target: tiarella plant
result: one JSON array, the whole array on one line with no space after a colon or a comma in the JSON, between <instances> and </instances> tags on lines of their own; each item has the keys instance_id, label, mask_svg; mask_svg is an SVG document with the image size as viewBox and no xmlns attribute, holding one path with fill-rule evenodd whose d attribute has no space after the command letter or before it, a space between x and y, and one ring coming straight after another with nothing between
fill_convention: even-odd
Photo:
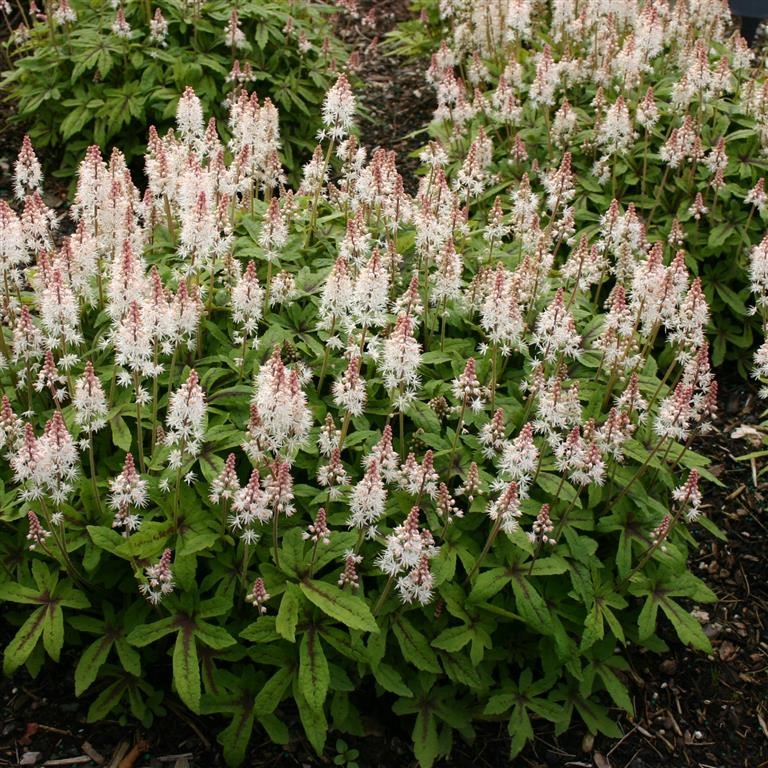
<instances>
[{"instance_id":1,"label":"tiarella plant","mask_svg":"<svg viewBox=\"0 0 768 768\"><path fill-rule=\"evenodd\" d=\"M323 2L282 0L229 3L225 1L136 3L72 0L51 0L40 11L33 1L28 12L18 1L20 24L8 40L6 49L12 61L2 80L5 94L16 103L19 121L34 121L29 133L36 145L64 155L59 171L70 178L88 145L120 146L129 164L143 155L147 124L171 125L180 93L188 86L193 87L207 110L221 119L227 111L223 103L236 101L241 93L256 90L282 110L283 161L291 172L300 169L299 157L312 150L314 133L319 126L317 114L325 92L335 79L332 71L346 62L346 51L333 33L330 17L336 8Z\"/></svg>"},{"instance_id":2,"label":"tiarella plant","mask_svg":"<svg viewBox=\"0 0 768 768\"><path fill-rule=\"evenodd\" d=\"M748 376L751 352L760 342L762 328L748 313L747 257L751 246L760 239L766 219L766 77L752 68L751 54L742 39L733 35L728 4L722 0L689 0L685 2L561 3L443 0L439 5L441 29L448 30L426 74L438 97L432 132L447 151L452 169L462 162L481 131L491 140L478 145L470 165L465 166L466 185L485 179L478 194L490 204L495 194L518 194L537 167L547 168L568 153L575 178L573 197L559 202L574 209L562 238L573 238L574 227L592 237L599 228L611 228L619 209L638 216L633 235L617 231L607 236L633 240L616 248L644 248L643 226L685 253L686 266L700 278L713 314L708 329L715 365L734 360L742 376ZM423 49L440 29L435 17L430 24L409 22L391 35L390 45L404 53ZM426 2L424 8L434 14L434 3Z\"/></svg>"},{"instance_id":3,"label":"tiarella plant","mask_svg":"<svg viewBox=\"0 0 768 768\"><path fill-rule=\"evenodd\" d=\"M243 94L231 106L225 143L191 88L180 97L175 131L152 134L145 158L147 190L138 191L118 150L106 162L93 146L79 167L70 236L57 237L57 217L40 198L41 171L28 142L14 167L19 210L0 202L2 387L0 438L4 447L0 591L13 638L4 651L4 670L37 672L66 648L77 655L75 691L91 698L90 719L127 711L147 724L176 696L193 712L229 718L219 737L229 764L242 764L254 728L284 743L298 721L318 754L324 751L329 730L359 736L371 701L391 707L412 729L415 755L424 767L450 752L454 735L471 741L476 721L508 721L512 753L517 755L542 719L561 734L578 717L592 733L619 734L613 709L632 711L624 649L631 644L662 651L671 626L683 643L708 652L710 643L689 608L715 596L686 566L693 525L718 533L701 512L706 462L690 445L710 424L717 397L706 337L709 309L700 278L690 275L684 252L629 202L583 203L583 158L574 147L537 162L526 160L520 141L512 163L493 166L493 134L477 129L465 157L449 163L456 146L429 144L417 193L407 195L393 153L378 149L369 157L351 133L356 101L343 75L323 101L321 140L295 192L286 188L264 125L264 106ZM448 82L449 51L444 47L440 83ZM663 26L668 44L683 33ZM699 16L684 27L693 38Z\"/></svg>"}]
</instances>

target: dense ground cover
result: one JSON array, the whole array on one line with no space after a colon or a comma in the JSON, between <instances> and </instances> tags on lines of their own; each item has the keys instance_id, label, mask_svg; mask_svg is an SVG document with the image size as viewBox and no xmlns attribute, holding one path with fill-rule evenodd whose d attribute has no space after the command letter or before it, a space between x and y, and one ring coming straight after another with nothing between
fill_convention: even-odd
<instances>
[{"instance_id":1,"label":"dense ground cover","mask_svg":"<svg viewBox=\"0 0 768 768\"><path fill-rule=\"evenodd\" d=\"M103 457L109 443L137 455L131 463L84 467L78 487L66 488L70 468L27 461L26 507L10 498L14 517L27 513L30 529L17 526L12 561L23 588L6 587L12 601L32 600L23 535L45 551L30 575L46 583L41 563L58 561L75 585L94 578L120 589L130 625L112 636L120 663L138 648L158 674L144 701L126 673L100 664L109 647L94 641L77 666L77 689L98 688L92 718L122 698L146 723L174 702L163 679L163 633L177 634L171 672L179 698L194 712L222 708L234 718L221 736L229 760L236 761L254 717L279 741L298 717L316 750L323 745L324 724L361 735L353 713L369 711L348 685L377 694L413 727L416 754L425 764L450 747L452 728L471 739L471 719L508 721L511 748L517 752L543 717L563 732L576 712L590 731L619 735L604 702L635 710L624 688L634 647L662 650L669 633L654 634L650 619L660 607L684 641L709 651L711 638L672 594L682 583L699 602L714 596L686 570L686 550L695 543L682 519L696 520L701 505L694 475L706 472L690 445L696 423L705 426L714 398L704 337L707 315L700 285L653 227L639 234L632 211L608 205L608 227L590 228L589 211L602 203L569 168L564 147L530 163L533 187L496 199L527 167L491 173L482 139L446 147L457 163L432 145L418 195L407 197L390 158L380 153L369 162L347 142L352 102L342 79L325 104L326 139L297 196L272 197L269 172L212 165L217 139L204 131L193 93L184 94L177 137L153 140L149 165L151 195L116 216L115 197L98 191L76 237L91 236L96 267L74 283L66 244L30 285L21 277L22 302L37 315L54 363L72 348L88 349L102 380L126 383L128 392L110 387L107 435L90 423ZM45 383L35 401L42 436L27 428L26 442L44 455L52 433L64 443L82 414L53 390L46 410ZM187 402L204 403L188 365L206 382L207 422L181 418L180 456L155 441L157 423L165 421L172 444L177 423L175 385L186 380ZM277 617L260 616L241 636L264 643L250 650L258 676L245 684L229 673L244 663L234 635L250 622L240 602L255 576L251 600ZM33 672L59 642L55 627L11 642L10 667L26 660ZM84 322L66 327L87 341L48 330L65 316L43 306L55 279L75 297ZM76 655L95 615L81 600L67 624L67 645ZM124 200L138 200L114 156L107 170L93 153L81 173L122 180ZM370 540L334 529L325 560L323 526L369 528L368 515L384 517ZM72 359L70 390L99 389L81 360ZM151 620L130 588L130 571L162 611ZM317 423L330 412L337 422L308 433L331 453L327 464L307 440L310 414ZM365 601L332 590L336 580L361 582ZM125 542L111 534L101 495L115 507L113 525L130 533ZM203 594L203 611L219 610L212 623L180 592ZM127 502L148 496L151 502L141 525ZM35 164L29 153L17 174L35 187ZM388 452L392 475L375 479L380 451ZM360 645L361 624L390 640L380 652L373 634ZM237 513L215 531L220 499ZM36 372L34 355L13 371L22 378ZM241 487L252 465L268 479ZM171 186L164 166L189 168ZM263 663L282 666L263 688ZM222 463L228 450L242 441L244 454ZM290 685L298 710L285 701L270 717ZM130 480L135 497L114 495ZM82 181L78 206L94 191ZM157 270L148 274L135 243ZM458 695L462 716L444 702ZM255 390L246 382L249 369L258 371ZM630 640L625 660L613 650ZM662 503L676 485L677 504ZM644 399L649 413L643 420L636 405ZM6 412L10 441L17 422ZM404 609L389 595L396 583ZM134 474L145 464L150 484ZM256 413L240 405L253 395ZM416 691L410 670L422 669ZM433 605L408 609L408 599ZM202 206L218 198L217 214ZM330 163L337 140L343 153Z\"/></svg>"}]
</instances>

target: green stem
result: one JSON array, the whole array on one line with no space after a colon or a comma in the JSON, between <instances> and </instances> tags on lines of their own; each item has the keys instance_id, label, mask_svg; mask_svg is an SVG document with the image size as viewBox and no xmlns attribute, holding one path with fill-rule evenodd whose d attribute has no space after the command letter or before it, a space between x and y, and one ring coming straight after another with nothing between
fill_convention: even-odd
<instances>
[{"instance_id":1,"label":"green stem","mask_svg":"<svg viewBox=\"0 0 768 768\"><path fill-rule=\"evenodd\" d=\"M137 443L139 458L139 465L141 474L145 472L145 467L143 443L142 418L141 404L139 398L139 390L140 386L139 375L136 370L134 373L134 389L136 400L137 439Z\"/></svg>"},{"instance_id":2,"label":"green stem","mask_svg":"<svg viewBox=\"0 0 768 768\"><path fill-rule=\"evenodd\" d=\"M266 282L264 302L263 315L265 318L269 312L269 308L271 285L273 263L272 259L269 259L268 262Z\"/></svg>"},{"instance_id":3,"label":"green stem","mask_svg":"<svg viewBox=\"0 0 768 768\"><path fill-rule=\"evenodd\" d=\"M644 474L652 459L658 451L666 438L666 436L662 436L647 456L642 464L636 471L628 483L624 487L618 496L611 500L609 507L613 507L626 496L629 490L636 481Z\"/></svg>"},{"instance_id":4,"label":"green stem","mask_svg":"<svg viewBox=\"0 0 768 768\"><path fill-rule=\"evenodd\" d=\"M244 333L242 346L241 353L241 360L238 380L240 381L243 379L245 364L245 360L247 348L248 335Z\"/></svg>"},{"instance_id":5,"label":"green stem","mask_svg":"<svg viewBox=\"0 0 768 768\"><path fill-rule=\"evenodd\" d=\"M351 414L348 412L346 412L343 419L342 428L340 434L338 446L340 451L343 449L343 445L347 434L351 418Z\"/></svg>"},{"instance_id":6,"label":"green stem","mask_svg":"<svg viewBox=\"0 0 768 768\"><path fill-rule=\"evenodd\" d=\"M451 452L449 456L448 469L449 477L451 471L458 443L458 439L462 428L466 406L466 397L462 400L462 404L456 429L452 443Z\"/></svg>"},{"instance_id":7,"label":"green stem","mask_svg":"<svg viewBox=\"0 0 768 768\"><path fill-rule=\"evenodd\" d=\"M491 409L492 413L495 412L496 391L497 381L497 345L494 341L492 345L492 371L491 394Z\"/></svg>"},{"instance_id":8,"label":"green stem","mask_svg":"<svg viewBox=\"0 0 768 768\"><path fill-rule=\"evenodd\" d=\"M318 394L320 394L327 369L328 361L329 361L330 349L326 342L323 359L316 390ZM329 337L333 337L337 319L334 315L330 330Z\"/></svg>"},{"instance_id":9,"label":"green stem","mask_svg":"<svg viewBox=\"0 0 768 768\"><path fill-rule=\"evenodd\" d=\"M91 430L89 430L89 462L91 478L91 483L98 512L101 514L103 510L98 489L97 478L94 455L93 438L93 434Z\"/></svg>"},{"instance_id":10,"label":"green stem","mask_svg":"<svg viewBox=\"0 0 768 768\"><path fill-rule=\"evenodd\" d=\"M243 557L241 573L241 586L244 591L247 591L248 583L247 575L251 555L249 542L245 541L243 545Z\"/></svg>"},{"instance_id":11,"label":"green stem","mask_svg":"<svg viewBox=\"0 0 768 768\"><path fill-rule=\"evenodd\" d=\"M395 577L391 574L379 598L372 611L373 616L376 617L390 594L393 586Z\"/></svg>"},{"instance_id":12,"label":"green stem","mask_svg":"<svg viewBox=\"0 0 768 768\"><path fill-rule=\"evenodd\" d=\"M279 518L276 508L273 512L272 523L272 532L274 552L275 561L275 565L278 569L280 568L278 544L279 538Z\"/></svg>"},{"instance_id":13,"label":"green stem","mask_svg":"<svg viewBox=\"0 0 768 768\"><path fill-rule=\"evenodd\" d=\"M502 516L500 514L494 523L494 524L482 551L465 581L465 585L470 584L473 577L476 574L485 558L490 550L500 530L502 520Z\"/></svg>"},{"instance_id":14,"label":"green stem","mask_svg":"<svg viewBox=\"0 0 768 768\"><path fill-rule=\"evenodd\" d=\"M317 556L318 546L319 540L315 540L312 551L312 555L308 572L308 578L311 579L314 574L314 570Z\"/></svg>"}]
</instances>

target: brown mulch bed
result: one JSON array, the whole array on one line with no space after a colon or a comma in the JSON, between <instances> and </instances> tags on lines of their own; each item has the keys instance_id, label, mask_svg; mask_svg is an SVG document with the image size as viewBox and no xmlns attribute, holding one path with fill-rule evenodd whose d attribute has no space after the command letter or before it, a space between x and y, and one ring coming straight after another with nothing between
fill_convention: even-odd
<instances>
[{"instance_id":1,"label":"brown mulch bed","mask_svg":"<svg viewBox=\"0 0 768 768\"><path fill-rule=\"evenodd\" d=\"M416 190L417 181L416 172L420 165L415 153L428 142L425 128L431 120L436 104L432 88L426 83L424 75L430 61L413 61L387 53L385 35L399 23L414 18L409 0L360 0L356 17L347 14L341 15L337 32L360 58L355 73L361 84L355 91L363 110L360 119L361 142L371 153L377 146L396 151L398 169L403 177L406 191L412 195Z\"/></svg>"}]
</instances>

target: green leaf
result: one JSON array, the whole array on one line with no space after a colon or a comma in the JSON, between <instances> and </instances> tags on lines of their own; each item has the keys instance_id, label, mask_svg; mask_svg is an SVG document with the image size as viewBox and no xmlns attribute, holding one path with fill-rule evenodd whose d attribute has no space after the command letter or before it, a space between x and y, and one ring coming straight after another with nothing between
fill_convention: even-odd
<instances>
[{"instance_id":1,"label":"green leaf","mask_svg":"<svg viewBox=\"0 0 768 768\"><path fill-rule=\"evenodd\" d=\"M414 753L422 768L431 768L440 752L436 718L431 711L426 711L422 708L417 715L412 735L414 746Z\"/></svg>"},{"instance_id":2,"label":"green leaf","mask_svg":"<svg viewBox=\"0 0 768 768\"><path fill-rule=\"evenodd\" d=\"M107 552L128 558L127 556L119 554L119 547L126 541L112 528L101 526L88 525L87 530L89 535L94 544L101 549Z\"/></svg>"},{"instance_id":3,"label":"green leaf","mask_svg":"<svg viewBox=\"0 0 768 768\"><path fill-rule=\"evenodd\" d=\"M195 554L201 551L212 549L220 538L218 534L210 532L204 532L191 535L182 539L181 540L176 550L177 557Z\"/></svg>"},{"instance_id":4,"label":"green leaf","mask_svg":"<svg viewBox=\"0 0 768 768\"><path fill-rule=\"evenodd\" d=\"M115 708L122 698L128 687L128 682L124 680L117 680L102 691L89 708L87 716L88 722L96 722L102 720Z\"/></svg>"},{"instance_id":5,"label":"green leaf","mask_svg":"<svg viewBox=\"0 0 768 768\"><path fill-rule=\"evenodd\" d=\"M327 721L323 709L314 709L310 706L300 691L295 691L295 698L298 709L301 722L308 739L316 753L321 756L323 752L327 735L328 727Z\"/></svg>"},{"instance_id":6,"label":"green leaf","mask_svg":"<svg viewBox=\"0 0 768 768\"><path fill-rule=\"evenodd\" d=\"M475 581L468 598L469 603L476 603L485 602L503 589L511 581L512 577L507 568L493 568L479 574Z\"/></svg>"},{"instance_id":7,"label":"green leaf","mask_svg":"<svg viewBox=\"0 0 768 768\"><path fill-rule=\"evenodd\" d=\"M297 528L290 528L283 536L280 551L280 566L283 571L291 576L298 576L300 570L305 564L303 555L304 547L304 542L301 529Z\"/></svg>"},{"instance_id":8,"label":"green leaf","mask_svg":"<svg viewBox=\"0 0 768 768\"><path fill-rule=\"evenodd\" d=\"M126 452L130 451L132 439L131 433L127 425L122 416L116 415L110 421L113 443L117 447Z\"/></svg>"},{"instance_id":9,"label":"green leaf","mask_svg":"<svg viewBox=\"0 0 768 768\"><path fill-rule=\"evenodd\" d=\"M518 613L533 630L544 635L553 635L552 619L550 612L541 596L525 577L517 576L512 582L513 591L515 595Z\"/></svg>"},{"instance_id":10,"label":"green leaf","mask_svg":"<svg viewBox=\"0 0 768 768\"><path fill-rule=\"evenodd\" d=\"M483 681L476 667L472 664L467 654L456 652L451 653L441 653L442 664L446 673L453 681L472 688L483 688Z\"/></svg>"},{"instance_id":11,"label":"green leaf","mask_svg":"<svg viewBox=\"0 0 768 768\"><path fill-rule=\"evenodd\" d=\"M59 128L63 139L66 140L79 133L92 117L93 113L82 107L72 110L61 122Z\"/></svg>"},{"instance_id":12,"label":"green leaf","mask_svg":"<svg viewBox=\"0 0 768 768\"><path fill-rule=\"evenodd\" d=\"M41 603L41 592L14 582L7 582L0 585L0 600L23 604L38 605Z\"/></svg>"},{"instance_id":13,"label":"green leaf","mask_svg":"<svg viewBox=\"0 0 768 768\"><path fill-rule=\"evenodd\" d=\"M605 665L598 665L597 671L607 691L617 706L621 707L630 715L634 715L634 709L626 687L609 667Z\"/></svg>"},{"instance_id":14,"label":"green leaf","mask_svg":"<svg viewBox=\"0 0 768 768\"><path fill-rule=\"evenodd\" d=\"M369 657L364 647L358 637L351 636L349 632L335 627L322 627L319 631L324 640L339 653L354 661L365 663L369 662Z\"/></svg>"},{"instance_id":15,"label":"green leaf","mask_svg":"<svg viewBox=\"0 0 768 768\"><path fill-rule=\"evenodd\" d=\"M386 691L405 697L412 697L413 693L403 680L399 672L394 667L382 662L372 669L374 678L379 685Z\"/></svg>"},{"instance_id":16,"label":"green leaf","mask_svg":"<svg viewBox=\"0 0 768 768\"><path fill-rule=\"evenodd\" d=\"M717 284L715 288L718 294L729 307L739 316L745 316L748 314L748 310L741 298L731 289L725 285L721 284Z\"/></svg>"},{"instance_id":17,"label":"green leaf","mask_svg":"<svg viewBox=\"0 0 768 768\"><path fill-rule=\"evenodd\" d=\"M293 584L288 584L282 598L275 622L275 629L279 635L291 642L295 642L295 632L298 621L301 602L301 594Z\"/></svg>"},{"instance_id":18,"label":"green leaf","mask_svg":"<svg viewBox=\"0 0 768 768\"><path fill-rule=\"evenodd\" d=\"M679 604L667 597L663 597L660 601L662 610L673 625L678 636L683 643L691 645L695 649L708 653L712 653L712 647L699 622Z\"/></svg>"},{"instance_id":19,"label":"green leaf","mask_svg":"<svg viewBox=\"0 0 768 768\"><path fill-rule=\"evenodd\" d=\"M33 651L43 632L47 607L43 606L34 611L27 619L5 649L3 663L4 675L9 676L24 663Z\"/></svg>"},{"instance_id":20,"label":"green leaf","mask_svg":"<svg viewBox=\"0 0 768 768\"><path fill-rule=\"evenodd\" d=\"M252 707L244 706L237 709L234 716L227 727L219 733L217 739L222 746L225 762L230 766L238 766L244 764L247 748L253 731L254 717L254 711Z\"/></svg>"},{"instance_id":21,"label":"green leaf","mask_svg":"<svg viewBox=\"0 0 768 768\"><path fill-rule=\"evenodd\" d=\"M121 637L115 641L115 649L121 664L128 673L137 677L141 675L141 658L139 654L134 648L130 646L125 638Z\"/></svg>"},{"instance_id":22,"label":"green leaf","mask_svg":"<svg viewBox=\"0 0 768 768\"><path fill-rule=\"evenodd\" d=\"M322 581L308 580L300 584L301 590L310 601L326 614L352 629L377 633L379 628L365 601L361 598L350 594L337 587Z\"/></svg>"},{"instance_id":23,"label":"green leaf","mask_svg":"<svg viewBox=\"0 0 768 768\"><path fill-rule=\"evenodd\" d=\"M511 738L510 745L510 758L516 757L523 749L527 743L533 739L534 735L529 716L524 706L520 703L512 711L508 725L508 732Z\"/></svg>"},{"instance_id":24,"label":"green leaf","mask_svg":"<svg viewBox=\"0 0 768 768\"><path fill-rule=\"evenodd\" d=\"M138 647L144 647L169 634L175 631L177 627L174 617L167 617L156 622L150 624L138 626L129 633L127 640L131 645Z\"/></svg>"},{"instance_id":25,"label":"green leaf","mask_svg":"<svg viewBox=\"0 0 768 768\"><path fill-rule=\"evenodd\" d=\"M578 493L574 487L568 482L561 482L561 478L557 475L545 472L540 472L535 483L554 500L558 499L570 502L577 498ZM576 499L575 506L580 507L580 503Z\"/></svg>"},{"instance_id":26,"label":"green leaf","mask_svg":"<svg viewBox=\"0 0 768 768\"><path fill-rule=\"evenodd\" d=\"M239 636L255 643L266 643L273 642L279 639L281 635L276 631L276 618L272 616L261 616L241 632Z\"/></svg>"},{"instance_id":27,"label":"green leaf","mask_svg":"<svg viewBox=\"0 0 768 768\"><path fill-rule=\"evenodd\" d=\"M421 670L438 674L442 673L437 657L424 636L403 616L399 616L393 621L392 628L405 660Z\"/></svg>"},{"instance_id":28,"label":"green leaf","mask_svg":"<svg viewBox=\"0 0 768 768\"><path fill-rule=\"evenodd\" d=\"M254 710L256 714L261 715L271 714L276 709L290 684L293 677L294 671L286 666L280 669L266 682L257 695L254 704Z\"/></svg>"},{"instance_id":29,"label":"green leaf","mask_svg":"<svg viewBox=\"0 0 768 768\"><path fill-rule=\"evenodd\" d=\"M594 605L586 618L580 646L580 650L583 651L591 647L604 636L603 615L598 605Z\"/></svg>"},{"instance_id":30,"label":"green leaf","mask_svg":"<svg viewBox=\"0 0 768 768\"><path fill-rule=\"evenodd\" d=\"M610 738L621 738L621 732L616 723L605 708L593 701L579 697L574 700L574 705L582 719L589 729L591 733L602 733Z\"/></svg>"},{"instance_id":31,"label":"green leaf","mask_svg":"<svg viewBox=\"0 0 768 768\"><path fill-rule=\"evenodd\" d=\"M179 696L186 706L194 712L198 712L200 707L201 687L200 673L196 643L192 626L184 626L178 632L173 654L173 679Z\"/></svg>"},{"instance_id":32,"label":"green leaf","mask_svg":"<svg viewBox=\"0 0 768 768\"><path fill-rule=\"evenodd\" d=\"M47 606L43 630L43 644L46 651L51 658L55 661L59 661L60 655L64 640L64 630L63 611L60 605L52 603Z\"/></svg>"},{"instance_id":33,"label":"green leaf","mask_svg":"<svg viewBox=\"0 0 768 768\"><path fill-rule=\"evenodd\" d=\"M652 636L655 632L659 603L654 595L649 595L638 617L639 640L643 640Z\"/></svg>"},{"instance_id":34,"label":"green leaf","mask_svg":"<svg viewBox=\"0 0 768 768\"><path fill-rule=\"evenodd\" d=\"M82 654L75 670L75 692L76 696L80 696L95 680L98 674L100 668L106 660L114 641L108 635L98 639L88 646Z\"/></svg>"},{"instance_id":35,"label":"green leaf","mask_svg":"<svg viewBox=\"0 0 768 768\"><path fill-rule=\"evenodd\" d=\"M474 634L471 628L465 626L460 627L454 627L445 629L432 641L431 645L435 648L437 648L451 652L456 652L460 650L472 640Z\"/></svg>"},{"instance_id":36,"label":"green leaf","mask_svg":"<svg viewBox=\"0 0 768 768\"><path fill-rule=\"evenodd\" d=\"M483 713L489 715L500 715L505 713L519 700L519 694L503 693L491 696L486 703Z\"/></svg>"},{"instance_id":37,"label":"green leaf","mask_svg":"<svg viewBox=\"0 0 768 768\"><path fill-rule=\"evenodd\" d=\"M330 681L330 675L327 661L322 648L322 644L316 632L312 628L302 636L299 655L299 663L298 684L309 706L314 709L320 709L324 704Z\"/></svg>"},{"instance_id":38,"label":"green leaf","mask_svg":"<svg viewBox=\"0 0 768 768\"><path fill-rule=\"evenodd\" d=\"M223 628L198 619L194 631L195 636L211 649L218 650L222 650L235 644L236 640Z\"/></svg>"},{"instance_id":39,"label":"green leaf","mask_svg":"<svg viewBox=\"0 0 768 768\"><path fill-rule=\"evenodd\" d=\"M568 562L563 558L556 555L537 559L534 563L531 572L532 575L539 576L556 575L566 573L569 569Z\"/></svg>"},{"instance_id":40,"label":"green leaf","mask_svg":"<svg viewBox=\"0 0 768 768\"><path fill-rule=\"evenodd\" d=\"M291 733L286 725L273 714L261 716L259 720L260 724L264 729L267 735L273 744L286 745L291 741Z\"/></svg>"}]
</instances>

